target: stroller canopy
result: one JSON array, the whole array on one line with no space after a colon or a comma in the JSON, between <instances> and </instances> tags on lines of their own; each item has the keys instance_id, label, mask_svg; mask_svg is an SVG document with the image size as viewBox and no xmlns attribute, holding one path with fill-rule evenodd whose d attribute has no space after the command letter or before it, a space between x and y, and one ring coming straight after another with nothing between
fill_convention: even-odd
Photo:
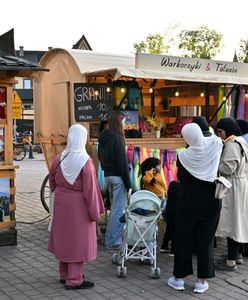
<instances>
[{"instance_id":1,"label":"stroller canopy","mask_svg":"<svg viewBox=\"0 0 248 300\"><path fill-rule=\"evenodd\" d=\"M159 213L161 209L160 207L161 203L160 199L153 193L149 191L144 190L140 190L131 195L130 200L129 209L130 211L136 209L136 208L140 208L152 211L154 211L157 213Z\"/></svg>"}]
</instances>

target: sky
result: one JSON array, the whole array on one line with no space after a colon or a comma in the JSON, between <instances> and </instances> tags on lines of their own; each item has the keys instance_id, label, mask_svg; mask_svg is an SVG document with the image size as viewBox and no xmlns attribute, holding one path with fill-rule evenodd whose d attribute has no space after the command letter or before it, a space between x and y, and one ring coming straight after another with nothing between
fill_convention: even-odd
<instances>
[{"instance_id":1,"label":"sky","mask_svg":"<svg viewBox=\"0 0 248 300\"><path fill-rule=\"evenodd\" d=\"M248 39L247 17L248 11L248 0L236 0L231 2L222 0L210 0L206 1L196 0L121 0L44 0L40 1L32 0L14 0L1 2L0 35L14 28L15 36L15 48L19 50L19 46L24 46L24 50L46 50L50 47L56 47L70 49L84 34L94 51L121 54L134 53L133 43L138 43L145 39L147 35L159 33L163 35L170 24L179 24L179 28L190 30L195 29L200 26L206 26L223 34L224 50L215 58L219 60L232 61L235 49L239 50L239 42L241 38ZM171 55L178 55L175 50Z\"/></svg>"}]
</instances>

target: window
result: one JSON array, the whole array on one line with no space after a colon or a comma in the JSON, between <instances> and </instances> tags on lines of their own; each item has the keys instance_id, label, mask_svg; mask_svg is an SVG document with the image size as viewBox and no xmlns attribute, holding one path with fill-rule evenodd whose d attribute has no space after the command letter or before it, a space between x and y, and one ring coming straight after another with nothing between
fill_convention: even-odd
<instances>
[{"instance_id":1,"label":"window","mask_svg":"<svg viewBox=\"0 0 248 300\"><path fill-rule=\"evenodd\" d=\"M31 79L24 79L23 82L23 88L26 89L31 89L32 87L32 83Z\"/></svg>"}]
</instances>

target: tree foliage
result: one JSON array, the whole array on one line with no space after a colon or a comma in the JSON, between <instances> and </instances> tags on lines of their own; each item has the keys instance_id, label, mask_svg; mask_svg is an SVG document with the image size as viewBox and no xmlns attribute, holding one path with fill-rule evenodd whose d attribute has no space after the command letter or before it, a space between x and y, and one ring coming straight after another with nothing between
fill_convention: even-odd
<instances>
[{"instance_id":1,"label":"tree foliage","mask_svg":"<svg viewBox=\"0 0 248 300\"><path fill-rule=\"evenodd\" d=\"M214 30L212 30L205 26L202 26L195 30L182 30L179 36L180 41L178 47L184 51L184 56L188 57L199 58L203 58L210 59L216 56L216 55L221 49L221 43L223 35Z\"/></svg>"},{"instance_id":2,"label":"tree foliage","mask_svg":"<svg viewBox=\"0 0 248 300\"><path fill-rule=\"evenodd\" d=\"M244 63L248 63L248 39L241 39L240 42L239 46L238 57L239 61Z\"/></svg>"},{"instance_id":3,"label":"tree foliage","mask_svg":"<svg viewBox=\"0 0 248 300\"><path fill-rule=\"evenodd\" d=\"M150 34L147 36L145 41L141 41L140 43L135 43L134 46L136 53L141 53L159 54L163 53L163 52L166 48L164 41L164 37L160 34L156 33L158 34L151 35L153 34Z\"/></svg>"}]
</instances>

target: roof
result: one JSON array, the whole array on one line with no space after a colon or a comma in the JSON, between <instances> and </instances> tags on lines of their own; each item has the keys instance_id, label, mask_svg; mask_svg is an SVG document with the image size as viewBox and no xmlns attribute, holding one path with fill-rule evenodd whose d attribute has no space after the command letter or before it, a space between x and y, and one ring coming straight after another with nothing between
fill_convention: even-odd
<instances>
[{"instance_id":1,"label":"roof","mask_svg":"<svg viewBox=\"0 0 248 300\"><path fill-rule=\"evenodd\" d=\"M22 101L23 100L32 100L33 98L33 89L15 89Z\"/></svg>"},{"instance_id":2,"label":"roof","mask_svg":"<svg viewBox=\"0 0 248 300\"><path fill-rule=\"evenodd\" d=\"M75 45L73 45L72 49L81 49L88 50L92 50L92 49L85 36L83 35L78 41Z\"/></svg>"},{"instance_id":3,"label":"roof","mask_svg":"<svg viewBox=\"0 0 248 300\"><path fill-rule=\"evenodd\" d=\"M59 52L63 51L71 55L79 69L81 74L89 76L94 76L101 75L106 76L111 75L116 80L122 77L169 80L195 82L238 84L248 84L248 64L244 64L240 63L188 58L163 55L139 54L132 54L126 55L105 53L83 50L71 50L55 48L45 54L40 62L45 64L48 59L56 54L56 51ZM137 66L137 63L143 56L147 56L152 59L150 60L151 64ZM178 61L179 68L176 62L173 62L173 66L166 67L161 63L161 59L165 59L173 61ZM221 65L226 65L229 70L235 70L232 72L227 70L222 72L214 70L217 63L219 70ZM210 71L206 71L208 64L214 65ZM194 72L188 66L194 66Z\"/></svg>"},{"instance_id":4,"label":"roof","mask_svg":"<svg viewBox=\"0 0 248 300\"><path fill-rule=\"evenodd\" d=\"M12 29L7 32L1 35L0 38L0 50L11 55L15 55L14 36L14 29Z\"/></svg>"},{"instance_id":5,"label":"roof","mask_svg":"<svg viewBox=\"0 0 248 300\"><path fill-rule=\"evenodd\" d=\"M24 54L24 56L20 56L20 50L16 50L15 53L15 54L17 57L29 60L33 62L39 63L39 62L44 54L46 53L46 51L42 51L28 50L23 50Z\"/></svg>"},{"instance_id":6,"label":"roof","mask_svg":"<svg viewBox=\"0 0 248 300\"><path fill-rule=\"evenodd\" d=\"M25 59L7 54L4 52L0 50L0 70L12 70L17 71L22 70L41 71L46 71L46 70L41 68L39 64L30 60Z\"/></svg>"}]
</instances>

